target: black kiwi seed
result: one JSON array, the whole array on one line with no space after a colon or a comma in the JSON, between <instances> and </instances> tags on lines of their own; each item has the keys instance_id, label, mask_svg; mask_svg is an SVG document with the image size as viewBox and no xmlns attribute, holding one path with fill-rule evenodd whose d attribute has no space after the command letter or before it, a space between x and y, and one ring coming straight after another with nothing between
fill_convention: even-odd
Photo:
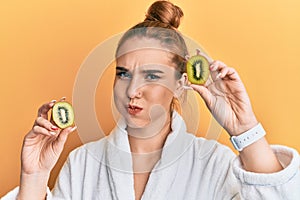
<instances>
[{"instance_id":1,"label":"black kiwi seed","mask_svg":"<svg viewBox=\"0 0 300 200\"><path fill-rule=\"evenodd\" d=\"M186 66L187 70L188 79L191 83L201 85L205 84L208 78L210 73L209 70L209 63L207 59L204 56L198 55L194 56L192 56L187 62Z\"/></svg>"},{"instance_id":2,"label":"black kiwi seed","mask_svg":"<svg viewBox=\"0 0 300 200\"><path fill-rule=\"evenodd\" d=\"M65 102L59 102L55 103L52 109L52 118L55 123L59 128L64 129L73 125L74 121L74 111L71 104L67 102L63 101Z\"/></svg>"}]
</instances>

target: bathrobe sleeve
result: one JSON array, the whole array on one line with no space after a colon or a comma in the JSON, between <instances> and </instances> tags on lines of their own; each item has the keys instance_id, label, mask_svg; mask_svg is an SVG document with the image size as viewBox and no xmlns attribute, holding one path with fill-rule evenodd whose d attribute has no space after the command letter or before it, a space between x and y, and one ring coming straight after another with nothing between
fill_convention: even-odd
<instances>
[{"instance_id":1,"label":"bathrobe sleeve","mask_svg":"<svg viewBox=\"0 0 300 200\"><path fill-rule=\"evenodd\" d=\"M297 151L291 148L286 147L277 145L273 145L272 148L275 154L282 165L284 169L278 172L269 174L265 174L249 172L244 170L241 164L239 157L234 160L232 166L234 175L238 180L241 184L241 196L247 199L268 199L275 200L279 199L292 200L300 200L300 168L299 155Z\"/></svg>"},{"instance_id":2,"label":"bathrobe sleeve","mask_svg":"<svg viewBox=\"0 0 300 200\"><path fill-rule=\"evenodd\" d=\"M231 192L230 199L239 199L276 200L300 200L300 160L298 152L294 149L278 145L271 145L274 152L284 169L278 172L266 174L264 173L255 173L244 170L239 155L229 161L228 169L224 169L220 179L219 186L217 193L219 194L217 199L221 199ZM228 160L231 158L227 148L220 144L215 150L217 154L221 155L220 151L223 151L222 159Z\"/></svg>"},{"instance_id":3,"label":"bathrobe sleeve","mask_svg":"<svg viewBox=\"0 0 300 200\"><path fill-rule=\"evenodd\" d=\"M46 200L67 199L71 199L70 194L71 196L71 187L72 183L74 185L72 182L72 177L70 173L70 158L68 158L60 172L55 186L53 190L51 192L49 188L47 188L47 191ZM19 192L19 187L17 187L11 191L1 198L1 200L16 200Z\"/></svg>"},{"instance_id":4,"label":"bathrobe sleeve","mask_svg":"<svg viewBox=\"0 0 300 200\"><path fill-rule=\"evenodd\" d=\"M67 199L71 199L70 194L71 196L71 188L72 182L71 184L72 178L70 175L70 163L69 158L65 163L60 173L55 186L52 192L51 192L48 187L47 190L46 200ZM19 187L17 187L11 191L1 198L1 200L16 200L19 192Z\"/></svg>"},{"instance_id":5,"label":"bathrobe sleeve","mask_svg":"<svg viewBox=\"0 0 300 200\"><path fill-rule=\"evenodd\" d=\"M19 187L14 188L12 191L11 191L6 194L6 195L1 198L1 200L16 200L19 192ZM48 187L47 189L46 200L52 199L52 195Z\"/></svg>"}]
</instances>

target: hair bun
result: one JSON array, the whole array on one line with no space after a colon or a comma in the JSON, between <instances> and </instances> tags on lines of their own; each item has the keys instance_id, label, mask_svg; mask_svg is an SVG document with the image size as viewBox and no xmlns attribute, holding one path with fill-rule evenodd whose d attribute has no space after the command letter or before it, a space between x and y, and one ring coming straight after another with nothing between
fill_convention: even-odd
<instances>
[{"instance_id":1,"label":"hair bun","mask_svg":"<svg viewBox=\"0 0 300 200\"><path fill-rule=\"evenodd\" d=\"M181 17L183 17L183 11L179 7L168 1L162 0L161 0L153 3L149 8L146 15L145 22L146 20L155 21L159 21L163 23L168 24L177 29L179 26Z\"/></svg>"}]
</instances>

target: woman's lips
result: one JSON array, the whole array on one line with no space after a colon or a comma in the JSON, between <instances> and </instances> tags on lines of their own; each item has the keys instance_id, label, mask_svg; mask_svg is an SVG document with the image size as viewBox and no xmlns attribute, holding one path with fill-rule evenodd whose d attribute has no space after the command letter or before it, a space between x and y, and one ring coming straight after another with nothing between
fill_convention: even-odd
<instances>
[{"instance_id":1,"label":"woman's lips","mask_svg":"<svg viewBox=\"0 0 300 200\"><path fill-rule=\"evenodd\" d=\"M139 113L143 110L143 108L133 105L128 105L128 113L131 115L135 115Z\"/></svg>"}]
</instances>

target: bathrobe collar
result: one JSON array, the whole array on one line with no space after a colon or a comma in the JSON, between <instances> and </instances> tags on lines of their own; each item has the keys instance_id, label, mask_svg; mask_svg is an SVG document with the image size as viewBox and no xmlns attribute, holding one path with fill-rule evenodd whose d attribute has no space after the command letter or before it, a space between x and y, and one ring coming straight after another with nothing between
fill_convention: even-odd
<instances>
[{"instance_id":1,"label":"bathrobe collar","mask_svg":"<svg viewBox=\"0 0 300 200\"><path fill-rule=\"evenodd\" d=\"M173 181L172 181L176 176L179 159L193 143L194 139L191 134L186 133L186 128L183 118L174 110L172 117L172 122L171 127L172 131L167 138L162 151L161 159L156 164L151 173L146 186L143 197L147 199L149 198L162 197L167 192ZM134 193L133 168L132 161L125 120L121 119L111 134L107 137L106 160L107 167L113 194L116 199L127 197L129 197L124 199L134 199Z\"/></svg>"}]
</instances>

